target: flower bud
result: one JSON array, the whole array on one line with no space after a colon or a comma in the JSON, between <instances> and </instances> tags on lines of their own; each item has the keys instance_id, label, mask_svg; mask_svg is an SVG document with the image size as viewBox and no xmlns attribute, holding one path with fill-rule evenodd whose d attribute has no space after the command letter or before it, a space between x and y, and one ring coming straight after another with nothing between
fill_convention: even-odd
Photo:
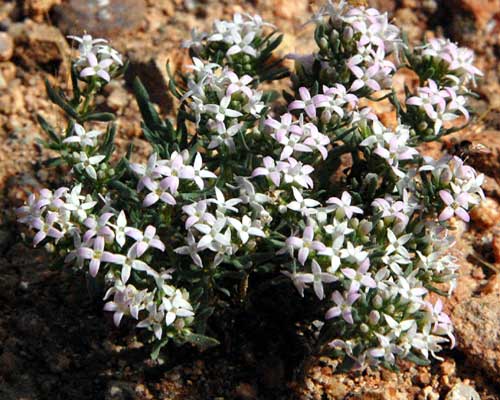
<instances>
[{"instance_id":1,"label":"flower bud","mask_svg":"<svg viewBox=\"0 0 500 400\"><path fill-rule=\"evenodd\" d=\"M370 233L373 227L373 223L369 221L365 220L362 220L359 225L359 229L362 234L367 235Z\"/></svg>"},{"instance_id":2,"label":"flower bud","mask_svg":"<svg viewBox=\"0 0 500 400\"><path fill-rule=\"evenodd\" d=\"M376 294L372 300L372 303L375 308L381 308L383 304L383 300L381 296L378 293L377 296Z\"/></svg>"},{"instance_id":3,"label":"flower bud","mask_svg":"<svg viewBox=\"0 0 500 400\"><path fill-rule=\"evenodd\" d=\"M328 40L324 37L322 37L319 41L318 45L321 50L327 50L329 45Z\"/></svg>"},{"instance_id":4,"label":"flower bud","mask_svg":"<svg viewBox=\"0 0 500 400\"><path fill-rule=\"evenodd\" d=\"M365 334L369 332L370 329L368 325L364 323L363 322L360 326L360 331Z\"/></svg>"},{"instance_id":5,"label":"flower bud","mask_svg":"<svg viewBox=\"0 0 500 400\"><path fill-rule=\"evenodd\" d=\"M419 123L417 127L420 131L423 131L427 129L428 127L428 126L427 122L423 121Z\"/></svg>"},{"instance_id":6,"label":"flower bud","mask_svg":"<svg viewBox=\"0 0 500 400\"><path fill-rule=\"evenodd\" d=\"M354 35L354 31L353 31L352 27L349 26L345 28L343 32L343 38L346 42L347 41L351 40Z\"/></svg>"},{"instance_id":7,"label":"flower bud","mask_svg":"<svg viewBox=\"0 0 500 400\"><path fill-rule=\"evenodd\" d=\"M55 244L50 243L46 243L44 247L47 252L50 253L54 253L56 249L54 245Z\"/></svg>"},{"instance_id":8,"label":"flower bud","mask_svg":"<svg viewBox=\"0 0 500 400\"><path fill-rule=\"evenodd\" d=\"M278 212L281 214L285 214L287 211L287 207L284 205L280 205L278 208Z\"/></svg>"},{"instance_id":9,"label":"flower bud","mask_svg":"<svg viewBox=\"0 0 500 400\"><path fill-rule=\"evenodd\" d=\"M328 124L326 123L330 122L332 115L330 111L325 109L321 114L321 118L320 116L321 122L324 124Z\"/></svg>"},{"instance_id":10,"label":"flower bud","mask_svg":"<svg viewBox=\"0 0 500 400\"><path fill-rule=\"evenodd\" d=\"M395 309L395 306L393 304L389 304L386 308L386 312L389 314L390 314L394 313Z\"/></svg>"},{"instance_id":11,"label":"flower bud","mask_svg":"<svg viewBox=\"0 0 500 400\"><path fill-rule=\"evenodd\" d=\"M357 228L359 225L359 219L355 217L350 220L350 225L353 229L357 229Z\"/></svg>"},{"instance_id":12,"label":"flower bud","mask_svg":"<svg viewBox=\"0 0 500 400\"><path fill-rule=\"evenodd\" d=\"M369 315L369 323L372 325L377 325L380 319L380 313L376 310L372 310Z\"/></svg>"},{"instance_id":13,"label":"flower bud","mask_svg":"<svg viewBox=\"0 0 500 400\"><path fill-rule=\"evenodd\" d=\"M408 307L406 311L408 312L406 313L412 314L418 311L420 308L421 307L420 304L413 302L411 302Z\"/></svg>"},{"instance_id":14,"label":"flower bud","mask_svg":"<svg viewBox=\"0 0 500 400\"><path fill-rule=\"evenodd\" d=\"M322 224L326 223L327 219L327 213L323 211L318 211L315 216L318 223L322 225Z\"/></svg>"},{"instance_id":15,"label":"flower bud","mask_svg":"<svg viewBox=\"0 0 500 400\"><path fill-rule=\"evenodd\" d=\"M331 43L332 43L336 42L339 38L339 34L337 30L334 29L330 34L329 38Z\"/></svg>"}]
</instances>

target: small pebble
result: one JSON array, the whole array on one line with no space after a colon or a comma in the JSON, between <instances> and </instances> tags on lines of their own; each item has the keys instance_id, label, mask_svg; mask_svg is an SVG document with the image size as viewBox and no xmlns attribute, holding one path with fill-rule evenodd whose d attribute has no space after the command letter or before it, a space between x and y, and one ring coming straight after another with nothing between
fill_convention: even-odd
<instances>
[{"instance_id":1,"label":"small pebble","mask_svg":"<svg viewBox=\"0 0 500 400\"><path fill-rule=\"evenodd\" d=\"M14 43L12 38L8 33L4 32L0 32L0 61L9 61L11 58L13 54L14 47Z\"/></svg>"}]
</instances>

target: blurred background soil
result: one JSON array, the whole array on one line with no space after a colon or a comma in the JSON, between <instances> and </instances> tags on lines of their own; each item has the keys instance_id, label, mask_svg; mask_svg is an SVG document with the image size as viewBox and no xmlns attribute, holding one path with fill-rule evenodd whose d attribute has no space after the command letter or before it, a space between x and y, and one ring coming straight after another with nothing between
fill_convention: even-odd
<instances>
[{"instance_id":1,"label":"blurred background soil","mask_svg":"<svg viewBox=\"0 0 500 400\"><path fill-rule=\"evenodd\" d=\"M64 87L68 79L68 65L71 49L64 35L86 32L107 38L131 63L125 79L110 84L99 101L101 110L117 112L119 128L117 157L131 141L136 149L134 157L141 160L150 150L140 131L139 113L128 83L138 74L145 83L159 109L167 116L175 104L167 93L166 60L176 72L190 61L186 51L178 47L193 27L207 30L214 19L229 18L236 12L259 13L286 34L280 53L305 53L313 49L311 26L303 25L321 3L302 0L217 1L213 0L0 0L0 400L69 399L73 400L180 399L408 399L427 400L500 399L500 261L500 72L500 0L373 0L368 3L388 12L413 41L441 35L475 49L478 67L486 74L476 89L481 98L473 101L477 114L471 126L443 142L425 146L424 151L435 156L445 151L459 153L487 177L485 187L487 200L474 211L471 226L456 225L457 244L451 251L461 263L457 291L445 304L456 326L457 347L442 354L444 360L426 368L402 363L396 373L387 370L348 374L337 371L337 361L325 357L308 363L305 375L300 372L308 344L295 325L281 318L270 317L266 323L251 322L254 316L243 312L230 319L232 336L222 346L204 353L188 348L172 348L160 364L146 359L147 349L129 325L115 329L109 317L102 312L102 303L88 295L84 278L67 271L50 270L43 251L26 248L19 238L11 209L24 201L30 191L61 182L66 172L43 167L50 155L36 141L44 136L35 119L37 112L62 129L65 119L45 97L44 79ZM381 119L390 124L394 117L382 103L376 107ZM264 303L257 305L271 316L281 313L281 308ZM455 146L465 139L467 146Z\"/></svg>"}]
</instances>

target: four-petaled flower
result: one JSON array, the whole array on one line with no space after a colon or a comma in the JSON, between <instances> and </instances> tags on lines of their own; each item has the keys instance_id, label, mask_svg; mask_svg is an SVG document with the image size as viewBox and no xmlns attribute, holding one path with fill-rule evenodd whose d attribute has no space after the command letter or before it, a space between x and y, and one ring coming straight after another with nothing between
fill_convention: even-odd
<instances>
[{"instance_id":1,"label":"four-petaled flower","mask_svg":"<svg viewBox=\"0 0 500 400\"><path fill-rule=\"evenodd\" d=\"M349 324L353 324L354 322L352 314L352 306L361 295L360 293L354 292L347 292L344 298L340 292L336 291L332 295L332 299L336 305L332 307L326 312L325 319L331 319L337 317L341 315L344 320Z\"/></svg>"}]
</instances>

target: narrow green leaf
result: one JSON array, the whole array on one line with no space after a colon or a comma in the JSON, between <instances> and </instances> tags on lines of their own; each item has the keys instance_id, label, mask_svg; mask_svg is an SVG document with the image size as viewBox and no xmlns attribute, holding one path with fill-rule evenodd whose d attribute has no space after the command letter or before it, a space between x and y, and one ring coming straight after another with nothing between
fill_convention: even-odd
<instances>
[{"instance_id":1,"label":"narrow green leaf","mask_svg":"<svg viewBox=\"0 0 500 400\"><path fill-rule=\"evenodd\" d=\"M201 348L202 349L208 349L208 348L216 346L220 344L220 342L213 338L204 335L192 333L189 334L184 337L186 341L195 345Z\"/></svg>"}]
</instances>

